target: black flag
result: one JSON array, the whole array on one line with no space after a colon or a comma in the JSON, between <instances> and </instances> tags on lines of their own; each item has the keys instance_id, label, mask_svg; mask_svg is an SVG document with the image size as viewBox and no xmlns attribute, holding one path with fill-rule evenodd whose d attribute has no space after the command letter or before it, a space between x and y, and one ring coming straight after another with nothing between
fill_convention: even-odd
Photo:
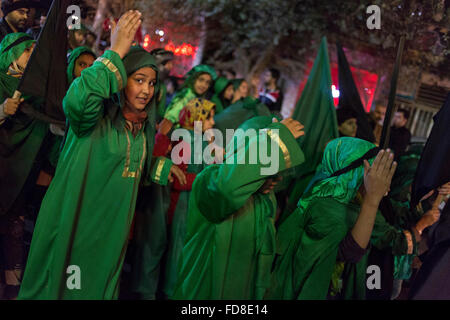
<instances>
[{"instance_id":1,"label":"black flag","mask_svg":"<svg viewBox=\"0 0 450 320\"><path fill-rule=\"evenodd\" d=\"M66 74L67 66L67 30L67 20L69 16L67 13L67 7L71 5L72 0L54 0L47 16L46 22L39 35L36 46L24 72L21 81L17 90L21 93L44 99L45 113L45 117L39 118L47 118L59 121L64 121L65 117L62 108L62 101L68 89L68 83Z\"/></svg>"},{"instance_id":2,"label":"black flag","mask_svg":"<svg viewBox=\"0 0 450 320\"><path fill-rule=\"evenodd\" d=\"M437 188L450 181L450 135L449 131L450 121L450 93L448 93L446 100L440 110L433 118L434 124L430 135L422 152L413 183L412 187L411 202L411 207L415 207L419 203L420 199L430 191Z\"/></svg>"},{"instance_id":3,"label":"black flag","mask_svg":"<svg viewBox=\"0 0 450 320\"><path fill-rule=\"evenodd\" d=\"M358 126L356 136L358 138L373 142L375 141L373 130L370 125L368 120L368 116L364 110L357 88L354 82L352 74L344 52L340 44L337 43L338 64L339 78L339 89L340 93L339 100L339 108L350 108L355 111L357 118L357 124Z\"/></svg>"},{"instance_id":4,"label":"black flag","mask_svg":"<svg viewBox=\"0 0 450 320\"><path fill-rule=\"evenodd\" d=\"M380 147L384 149L388 148L390 137L390 130L392 117L393 115L398 77L401 64L405 38L403 35L400 39L397 51L396 61L394 67L393 73L391 79L391 83L388 103L387 107L380 140Z\"/></svg>"}]
</instances>

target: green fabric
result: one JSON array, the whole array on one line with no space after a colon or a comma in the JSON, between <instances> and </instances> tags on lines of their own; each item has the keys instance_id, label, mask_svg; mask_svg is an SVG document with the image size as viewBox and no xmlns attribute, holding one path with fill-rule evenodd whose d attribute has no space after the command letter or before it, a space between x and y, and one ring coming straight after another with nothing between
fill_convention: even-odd
<instances>
[{"instance_id":1,"label":"green fabric","mask_svg":"<svg viewBox=\"0 0 450 320\"><path fill-rule=\"evenodd\" d=\"M235 130L246 121L254 117L259 116L272 116L270 111L265 104L261 103L259 100L252 97L247 97L247 98L240 100L226 108L224 111L214 117L215 124L215 128L221 131L224 138L226 138L226 129L231 129ZM225 142L228 144L228 141Z\"/></svg>"},{"instance_id":2,"label":"green fabric","mask_svg":"<svg viewBox=\"0 0 450 320\"><path fill-rule=\"evenodd\" d=\"M215 103L216 107L215 112L217 114L221 113L225 108L229 106L230 103L226 101L223 97L223 93L230 83L229 79L222 77L220 77L215 81L214 90L215 93L211 99L212 102Z\"/></svg>"},{"instance_id":3,"label":"green fabric","mask_svg":"<svg viewBox=\"0 0 450 320\"><path fill-rule=\"evenodd\" d=\"M295 169L295 181L290 194L288 204L280 219L283 220L292 212L314 173L322 158L323 152L327 143L332 140L339 137L336 115L331 89L331 76L329 59L326 38L324 37L321 42L315 61L301 96L293 112L292 118L297 120L305 126L305 135L299 138L298 142L305 154L306 161Z\"/></svg>"},{"instance_id":4,"label":"green fabric","mask_svg":"<svg viewBox=\"0 0 450 320\"><path fill-rule=\"evenodd\" d=\"M3 39L0 44L0 73L7 73L8 69L12 62L16 60L21 56L25 49L31 46L36 41L32 39L30 35L23 33L17 32L19 33L11 33L6 35ZM11 44L17 40L23 37L30 39L24 41L5 52L4 50Z\"/></svg>"},{"instance_id":5,"label":"green fabric","mask_svg":"<svg viewBox=\"0 0 450 320\"><path fill-rule=\"evenodd\" d=\"M297 209L280 225L277 235L277 258L272 276L271 288L265 297L269 299L326 299L336 264L337 253L340 243L353 226L359 214L360 205L353 202L356 194L363 181L364 171L363 165L337 177L329 177L335 172L345 167L375 146L370 143L360 139L344 137L333 140L327 146L324 153L321 169L315 177L316 183L303 196L300 200ZM371 245L381 249L391 246L394 255L403 254L408 250L406 240L402 232L387 224L380 212L378 211L371 238ZM347 299L365 299L365 280L368 251L365 256L356 264L346 263L342 275L343 287L339 297ZM373 159L368 160L371 164Z\"/></svg>"},{"instance_id":6,"label":"green fabric","mask_svg":"<svg viewBox=\"0 0 450 320\"><path fill-rule=\"evenodd\" d=\"M72 52L71 50L70 55L68 61L67 76L69 85L73 82L74 78L74 73L75 63L78 57L79 57L83 54L88 53L95 57L96 59L96 55L90 48L83 46L75 48Z\"/></svg>"},{"instance_id":7,"label":"green fabric","mask_svg":"<svg viewBox=\"0 0 450 320\"><path fill-rule=\"evenodd\" d=\"M179 113L190 100L197 97L204 97L205 94L201 96L197 95L194 90L194 84L197 78L201 75L205 73L209 74L214 82L217 77L215 70L211 67L207 65L198 65L191 69L185 76L186 79L180 91L176 93L170 104L167 107L164 116L164 118L168 120L178 127Z\"/></svg>"},{"instance_id":8,"label":"green fabric","mask_svg":"<svg viewBox=\"0 0 450 320\"><path fill-rule=\"evenodd\" d=\"M168 178L170 170L173 164L171 160L167 158L163 157L158 157L152 167L151 176L152 181L161 185L165 186L168 182Z\"/></svg>"},{"instance_id":9,"label":"green fabric","mask_svg":"<svg viewBox=\"0 0 450 320\"><path fill-rule=\"evenodd\" d=\"M171 226L170 225L171 231L169 232L167 257L165 269L165 275L163 289L164 293L169 297L173 295L177 281L177 268L183 247L186 230L189 207L189 198L191 194L191 191L181 191L176 205ZM189 130L191 137L191 144L190 148L191 152L191 162L187 167L187 173L194 173L198 175L206 166L206 164L195 164L194 159L195 155L193 151L194 149L194 130ZM208 145L208 141L202 141L202 153Z\"/></svg>"},{"instance_id":10,"label":"green fabric","mask_svg":"<svg viewBox=\"0 0 450 320\"><path fill-rule=\"evenodd\" d=\"M19 110L14 116L7 117L4 123L0 124L0 214L5 214L11 207L23 188L32 168L48 130L48 124L31 118ZM16 40L25 35L17 32L6 36L0 44L0 78L0 103L3 103L6 99L12 97L19 84L20 79L6 74L9 66L15 59L19 58L25 49L35 41L27 40L5 52L4 51L8 46ZM42 106L37 100L25 97L27 103L32 104L38 111Z\"/></svg>"},{"instance_id":11,"label":"green fabric","mask_svg":"<svg viewBox=\"0 0 450 320\"><path fill-rule=\"evenodd\" d=\"M178 283L173 298L178 299L261 299L269 283L270 271L275 251L275 230L273 222L275 216L276 202L273 193L265 195L257 192L267 178L261 174L260 170L263 165L258 164L214 164L207 167L196 177L189 202L189 207L186 236L178 271ZM266 128L279 130L279 137L286 147L292 167L304 161L303 154L291 133L285 126L279 123L272 123ZM286 155L279 149L279 172L287 169ZM238 155L247 158L252 145L259 140L255 137L243 146L246 152ZM229 149L229 157L237 154Z\"/></svg>"},{"instance_id":12,"label":"green fabric","mask_svg":"<svg viewBox=\"0 0 450 320\"><path fill-rule=\"evenodd\" d=\"M126 128L119 101L119 78L125 86L127 76L141 67L150 66L157 70L152 56L143 49L134 47L122 61L117 53L107 50L102 56L117 68L118 72L112 72L102 61L96 61L93 66L84 70L82 75L74 80L63 101L64 110L70 124L65 145L62 151L54 177L43 201L34 232L27 264L19 295L19 299L113 299L118 297L120 276L127 246L128 237L134 214L138 189L141 181L149 175L154 136L155 98L146 106L149 116L140 132L134 137ZM81 271L81 289L70 290L66 285L69 276L66 272L69 265L77 265Z\"/></svg>"}]
</instances>

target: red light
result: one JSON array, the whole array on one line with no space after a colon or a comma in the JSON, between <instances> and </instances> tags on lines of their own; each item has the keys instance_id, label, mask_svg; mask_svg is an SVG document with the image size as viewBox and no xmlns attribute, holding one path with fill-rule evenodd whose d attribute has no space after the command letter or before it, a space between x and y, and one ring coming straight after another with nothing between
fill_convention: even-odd
<instances>
[{"instance_id":1,"label":"red light","mask_svg":"<svg viewBox=\"0 0 450 320\"><path fill-rule=\"evenodd\" d=\"M165 46L165 48L166 50L174 52L175 55L184 56L193 56L195 53L198 47L195 47L189 44L184 43L180 46L176 46L170 41L169 40L169 44Z\"/></svg>"}]
</instances>

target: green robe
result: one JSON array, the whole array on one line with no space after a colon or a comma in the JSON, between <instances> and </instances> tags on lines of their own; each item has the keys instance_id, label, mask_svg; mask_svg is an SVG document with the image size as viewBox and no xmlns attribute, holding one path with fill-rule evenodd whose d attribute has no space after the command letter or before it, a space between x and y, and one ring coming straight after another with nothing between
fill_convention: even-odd
<instances>
[{"instance_id":1,"label":"green robe","mask_svg":"<svg viewBox=\"0 0 450 320\"><path fill-rule=\"evenodd\" d=\"M340 293L340 298L353 299L365 299L365 276L368 253L357 263L336 263L339 245L349 231L353 228L359 213L359 206L352 203L363 181L364 169L362 165L338 176L332 176L334 172L344 168L374 147L372 143L359 139L346 137L332 140L326 147L319 171L313 179L315 183L307 190L298 203L298 208L281 223L278 230L277 245L277 257L272 275L271 288L264 298L271 299L326 299L333 277L333 284L338 283L338 279L342 277L343 287ZM370 243L380 249L391 247L394 255L406 254L407 250L407 242L403 232L387 224L381 214L377 213ZM339 291L334 284L332 291ZM368 158L369 164L374 160Z\"/></svg>"},{"instance_id":2,"label":"green robe","mask_svg":"<svg viewBox=\"0 0 450 320\"><path fill-rule=\"evenodd\" d=\"M274 221L276 202L273 193L266 195L257 192L268 177L260 174L261 164L225 164L212 164L204 169L196 178L190 198L186 237L178 272L178 283L173 298L178 299L261 299L269 283L270 270L275 252L275 234ZM287 128L278 122L268 125L267 129L279 129L279 172L304 161L303 153ZM258 140L253 137L245 148L245 156L248 157L249 147Z\"/></svg>"},{"instance_id":3,"label":"green robe","mask_svg":"<svg viewBox=\"0 0 450 320\"><path fill-rule=\"evenodd\" d=\"M215 82L214 89L215 93L211 99L211 100L216 106L215 110L215 114L217 114L221 113L224 109L230 105L231 104L223 99L223 93L230 83L230 80L227 79L223 77L219 77Z\"/></svg>"},{"instance_id":4,"label":"green robe","mask_svg":"<svg viewBox=\"0 0 450 320\"><path fill-rule=\"evenodd\" d=\"M266 296L267 299L296 299L305 300L326 299L329 292L333 273L340 263L336 262L339 244L353 227L359 214L360 206L354 203L344 204L330 197L326 198L317 198L310 203L303 215L298 209L292 213L280 227L278 231L278 243L276 268L273 273L271 288ZM367 261L370 250L367 251L363 258L357 263L345 263L341 275L343 287L339 297L347 299L365 299ZM394 255L404 254L407 250L406 240L402 232L387 224L380 212L378 211L370 242L374 246L380 250L391 246ZM296 237L292 237L295 233Z\"/></svg>"},{"instance_id":5,"label":"green robe","mask_svg":"<svg viewBox=\"0 0 450 320\"><path fill-rule=\"evenodd\" d=\"M252 97L248 97L240 100L226 108L224 111L214 117L215 124L215 128L221 131L224 138L226 138L226 129L236 129L246 121L254 117L261 116L270 116L271 112L270 111L265 104L261 103L259 100ZM225 142L228 144L229 140Z\"/></svg>"},{"instance_id":6,"label":"green robe","mask_svg":"<svg viewBox=\"0 0 450 320\"><path fill-rule=\"evenodd\" d=\"M186 233L188 210L189 212L189 200L191 191L181 191L176 205L174 213L168 240L168 247L163 290L168 297L172 296L177 282L177 270L178 264L183 248ZM194 164L194 130L188 130L191 134L191 162L187 167L187 173L194 173L198 175L206 166L206 164ZM203 146L202 150L204 150L208 144L208 141L203 141Z\"/></svg>"},{"instance_id":7,"label":"green robe","mask_svg":"<svg viewBox=\"0 0 450 320\"><path fill-rule=\"evenodd\" d=\"M215 81L217 77L215 70L211 66L205 65L197 65L188 72L185 76L186 80L181 91L177 92L165 111L164 118L168 120L178 127L179 119L179 114L181 110L185 107L188 102L192 99L200 96L196 94L194 88L194 84L198 76L202 74L206 73L210 75L213 81Z\"/></svg>"},{"instance_id":8,"label":"green robe","mask_svg":"<svg viewBox=\"0 0 450 320\"><path fill-rule=\"evenodd\" d=\"M130 227L133 219L137 194L141 178L146 178L153 146L154 120L154 98L149 118L135 137L126 129L124 119L116 98L126 82L128 68L126 58L130 56L128 64L138 64L133 71L145 66L156 68L152 58L140 58L139 48L121 60L117 53L108 50L89 68L85 69L80 77L74 80L64 99L63 107L70 124L66 142L60 156L55 176L43 201L32 240L28 261L19 295L19 299L117 299L121 271L125 255ZM161 176L166 164L170 165L170 161L164 161L156 170L156 176ZM78 283L72 276L77 275L72 266L79 269L79 288L69 285Z\"/></svg>"},{"instance_id":9,"label":"green robe","mask_svg":"<svg viewBox=\"0 0 450 320\"><path fill-rule=\"evenodd\" d=\"M23 189L26 181L29 177L36 159L48 132L49 124L42 121L35 119L24 113L19 109L14 116L7 117L4 122L0 124L0 214L7 213ZM35 42L34 40L27 40L13 47L9 51L4 51L5 48L20 38L29 36L22 33L9 34L0 44L0 103L4 102L6 98L12 97L19 84L20 79L11 76L6 74L9 65L21 55L25 49ZM32 104L34 108L41 111L42 105L38 100L25 97L27 103Z\"/></svg>"}]
</instances>

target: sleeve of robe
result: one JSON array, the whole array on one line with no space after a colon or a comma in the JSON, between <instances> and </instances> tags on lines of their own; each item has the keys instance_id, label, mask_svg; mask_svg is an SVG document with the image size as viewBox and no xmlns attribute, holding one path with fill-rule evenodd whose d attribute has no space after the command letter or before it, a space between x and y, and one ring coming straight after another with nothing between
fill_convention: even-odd
<instances>
[{"instance_id":1,"label":"sleeve of robe","mask_svg":"<svg viewBox=\"0 0 450 320\"><path fill-rule=\"evenodd\" d=\"M269 166L262 165L258 160L256 164L239 164L239 159L234 161L237 164L227 164L225 159L224 164L216 165L212 165L204 169L196 178L194 182L192 195L201 213L210 221L214 223L219 223L223 221L242 207L251 196L261 187L269 176L261 174L261 168ZM278 161L279 166L277 172L279 172L301 163L305 160L303 153L295 139L286 126L280 123L273 123L268 126L267 131L268 139L272 139L279 146ZM249 154L252 149L257 150L252 144L258 144L258 137L253 137L245 147L245 152L238 152L238 157L245 157L249 160Z\"/></svg>"},{"instance_id":2,"label":"sleeve of robe","mask_svg":"<svg viewBox=\"0 0 450 320\"><path fill-rule=\"evenodd\" d=\"M122 61L119 55L113 51L107 50L104 54L95 61L93 65L82 72L81 76L75 79L69 89L64 99L63 104L64 111L74 133L79 137L89 135L95 127L103 115L103 101L111 97L125 87L127 79L126 71Z\"/></svg>"}]
</instances>

